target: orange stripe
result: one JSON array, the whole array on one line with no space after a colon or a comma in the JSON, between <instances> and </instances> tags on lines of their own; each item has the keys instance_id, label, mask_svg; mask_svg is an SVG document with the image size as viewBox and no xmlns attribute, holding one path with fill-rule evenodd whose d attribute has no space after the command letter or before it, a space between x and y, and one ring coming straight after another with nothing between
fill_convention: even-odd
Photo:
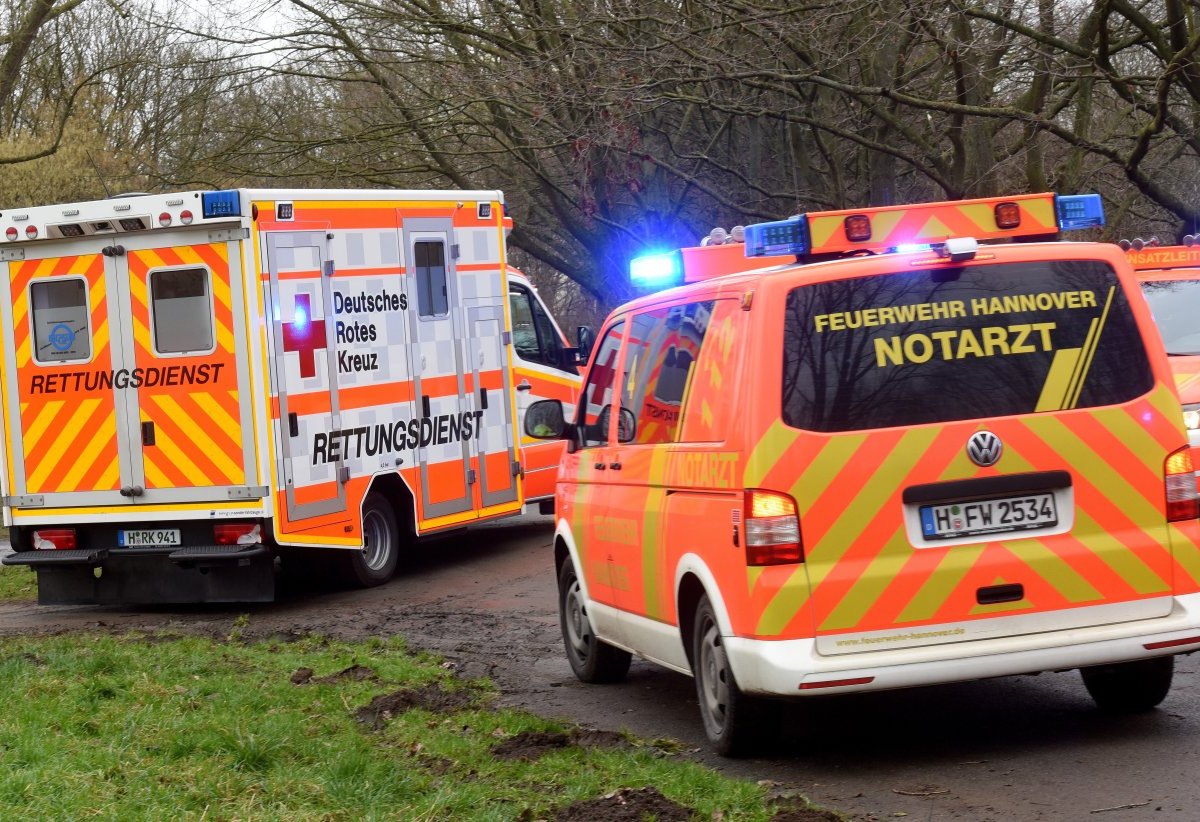
<instances>
[{"instance_id":1,"label":"orange stripe","mask_svg":"<svg viewBox=\"0 0 1200 822\"><path fill-rule=\"evenodd\" d=\"M343 411L379 405L388 405L413 401L415 397L413 382L404 381L343 388L338 390L339 406ZM301 394L288 394L289 412L302 416L330 412L330 394L324 391ZM422 380L422 394L435 398L458 395L457 375L428 378ZM496 388L502 383L501 371L494 371ZM272 411L273 418L278 420L278 404L274 403Z\"/></svg>"},{"instance_id":2,"label":"orange stripe","mask_svg":"<svg viewBox=\"0 0 1200 822\"><path fill-rule=\"evenodd\" d=\"M185 477L185 484L190 485L217 484L228 484L229 479L208 456L207 452L200 447L180 424L158 406L155 397L143 397L143 407L148 409L148 416L153 419L158 429L158 436L166 436L169 442L185 454L202 474L201 478ZM193 418L186 421L192 425L198 424Z\"/></svg>"},{"instance_id":3,"label":"orange stripe","mask_svg":"<svg viewBox=\"0 0 1200 822\"><path fill-rule=\"evenodd\" d=\"M57 437L47 436L43 441L49 447L56 438L67 438L72 444L67 453L77 454L83 450L83 446L95 439L105 435L112 438L111 449L115 454L115 418L102 403L96 407L91 415L79 428L72 432L60 431ZM80 466L74 458L61 460L48 474L43 484L43 489L52 491L67 490L79 490L83 488L81 482L83 473L92 466ZM56 416L56 423L64 423L78 406L68 402L64 407L64 412ZM45 449L37 449L42 452L42 457L29 460L28 465L38 465L45 458ZM110 431L101 433L101 429L107 423L114 423L114 428ZM110 449L107 443L98 462L106 461L103 458ZM67 482L79 468L78 474L70 484Z\"/></svg>"},{"instance_id":4,"label":"orange stripe","mask_svg":"<svg viewBox=\"0 0 1200 822\"><path fill-rule=\"evenodd\" d=\"M194 399L198 394L206 394L219 401L219 396L226 392L215 391L210 393L206 392L190 392L174 398L190 416L236 465L242 463L242 451L240 439L240 430L229 430L210 417L207 411ZM237 414L232 414L233 418L237 420Z\"/></svg>"}]
</instances>

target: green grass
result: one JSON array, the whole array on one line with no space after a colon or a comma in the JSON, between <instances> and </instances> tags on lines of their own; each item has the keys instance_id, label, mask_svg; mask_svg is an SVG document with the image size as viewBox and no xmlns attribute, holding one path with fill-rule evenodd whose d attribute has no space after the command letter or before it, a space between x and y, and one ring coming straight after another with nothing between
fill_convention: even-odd
<instances>
[{"instance_id":1,"label":"green grass","mask_svg":"<svg viewBox=\"0 0 1200 822\"><path fill-rule=\"evenodd\" d=\"M564 726L517 712L488 709L488 685L456 682L433 658L407 653L399 640L346 644L308 638L292 643L216 642L204 639L87 634L6 640L0 648L0 691L7 696L0 717L0 818L161 820L170 819L312 820L433 819L509 820L551 818L555 808L627 787L651 786L706 818L765 820L771 816L764 791L647 746L628 749L565 747L533 761L501 760L491 755L493 745L519 732L564 730ZM449 689L469 687L475 699L467 709L446 713L415 709L396 714L380 731L370 731L353 714L376 696L434 683ZM294 685L290 676L303 666L319 677L339 672L354 663L372 668L379 680Z\"/></svg>"},{"instance_id":2,"label":"green grass","mask_svg":"<svg viewBox=\"0 0 1200 822\"><path fill-rule=\"evenodd\" d=\"M19 600L35 600L37 596L36 574L27 567L14 567L0 566L0 601Z\"/></svg>"}]
</instances>

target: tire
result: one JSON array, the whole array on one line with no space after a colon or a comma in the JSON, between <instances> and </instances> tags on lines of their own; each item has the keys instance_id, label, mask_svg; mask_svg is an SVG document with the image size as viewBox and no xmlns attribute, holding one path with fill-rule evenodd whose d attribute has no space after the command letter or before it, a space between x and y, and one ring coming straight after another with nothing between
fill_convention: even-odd
<instances>
[{"instance_id":1,"label":"tire","mask_svg":"<svg viewBox=\"0 0 1200 822\"><path fill-rule=\"evenodd\" d=\"M1158 706L1168 694L1173 679L1174 655L1121 663L1082 668L1080 672L1085 686L1099 708L1108 713L1124 714L1146 712Z\"/></svg>"},{"instance_id":2,"label":"tire","mask_svg":"<svg viewBox=\"0 0 1200 822\"><path fill-rule=\"evenodd\" d=\"M748 696L740 691L731 668L715 612L707 596L702 596L697 605L693 627L693 647L692 662L699 706L708 739L718 755L729 757L750 755L769 743L777 724L777 704Z\"/></svg>"},{"instance_id":3,"label":"tire","mask_svg":"<svg viewBox=\"0 0 1200 822\"><path fill-rule=\"evenodd\" d=\"M365 588L378 586L388 581L394 574L398 563L399 551L399 530L395 514L387 500L377 493L371 493L365 498L362 509L362 524L364 545L362 549L349 552L346 565L346 571L350 583Z\"/></svg>"},{"instance_id":4,"label":"tire","mask_svg":"<svg viewBox=\"0 0 1200 822\"><path fill-rule=\"evenodd\" d=\"M596 684L621 682L625 677L631 664L631 654L604 642L595 636L587 611L587 603L572 562L568 559L563 564L558 578L560 624L567 658L576 677L583 682Z\"/></svg>"}]
</instances>

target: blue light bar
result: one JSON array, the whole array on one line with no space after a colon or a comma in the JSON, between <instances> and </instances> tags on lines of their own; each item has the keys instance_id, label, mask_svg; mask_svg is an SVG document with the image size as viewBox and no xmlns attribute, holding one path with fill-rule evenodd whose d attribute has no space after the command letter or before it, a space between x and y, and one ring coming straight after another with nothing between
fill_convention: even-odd
<instances>
[{"instance_id":1,"label":"blue light bar","mask_svg":"<svg viewBox=\"0 0 1200 822\"><path fill-rule=\"evenodd\" d=\"M899 254L906 254L917 253L932 250L932 245L925 243L910 243L897 245L894 250Z\"/></svg>"},{"instance_id":2,"label":"blue light bar","mask_svg":"<svg viewBox=\"0 0 1200 822\"><path fill-rule=\"evenodd\" d=\"M630 262L630 279L635 285L657 287L661 287L681 282L683 278L682 256L678 250L644 255L633 258Z\"/></svg>"},{"instance_id":3,"label":"blue light bar","mask_svg":"<svg viewBox=\"0 0 1200 822\"><path fill-rule=\"evenodd\" d=\"M205 218L240 217L240 196L238 191L234 190L224 190L202 193L202 213Z\"/></svg>"},{"instance_id":4,"label":"blue light bar","mask_svg":"<svg viewBox=\"0 0 1200 822\"><path fill-rule=\"evenodd\" d=\"M1059 228L1064 231L1103 226L1105 219L1100 194L1082 194L1078 195L1056 195L1056 206Z\"/></svg>"},{"instance_id":5,"label":"blue light bar","mask_svg":"<svg viewBox=\"0 0 1200 822\"><path fill-rule=\"evenodd\" d=\"M745 227L745 256L750 257L775 256L801 256L807 253L811 246L806 218L802 215L784 220L749 225Z\"/></svg>"}]
</instances>

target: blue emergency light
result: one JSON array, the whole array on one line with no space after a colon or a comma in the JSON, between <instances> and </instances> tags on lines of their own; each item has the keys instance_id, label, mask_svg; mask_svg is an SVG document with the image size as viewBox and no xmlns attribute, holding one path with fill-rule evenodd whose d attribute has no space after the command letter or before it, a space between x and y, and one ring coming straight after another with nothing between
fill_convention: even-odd
<instances>
[{"instance_id":1,"label":"blue emergency light","mask_svg":"<svg viewBox=\"0 0 1200 822\"><path fill-rule=\"evenodd\" d=\"M1078 195L1058 195L1055 199L1057 217L1060 230L1072 230L1103 226L1105 219L1100 194L1080 194Z\"/></svg>"},{"instance_id":2,"label":"blue emergency light","mask_svg":"<svg viewBox=\"0 0 1200 822\"><path fill-rule=\"evenodd\" d=\"M634 285L649 287L661 287L681 282L683 278L683 265L681 252L677 251L661 252L635 257L630 262L630 280Z\"/></svg>"},{"instance_id":3,"label":"blue emergency light","mask_svg":"<svg viewBox=\"0 0 1200 822\"><path fill-rule=\"evenodd\" d=\"M202 197L202 213L205 218L219 218L240 216L240 196L237 190L224 190L223 191L203 192Z\"/></svg>"},{"instance_id":4,"label":"blue emergency light","mask_svg":"<svg viewBox=\"0 0 1200 822\"><path fill-rule=\"evenodd\" d=\"M784 220L754 224L745 226L745 257L752 257L792 255L801 256L806 254L811 246L807 219L803 214Z\"/></svg>"}]
</instances>

